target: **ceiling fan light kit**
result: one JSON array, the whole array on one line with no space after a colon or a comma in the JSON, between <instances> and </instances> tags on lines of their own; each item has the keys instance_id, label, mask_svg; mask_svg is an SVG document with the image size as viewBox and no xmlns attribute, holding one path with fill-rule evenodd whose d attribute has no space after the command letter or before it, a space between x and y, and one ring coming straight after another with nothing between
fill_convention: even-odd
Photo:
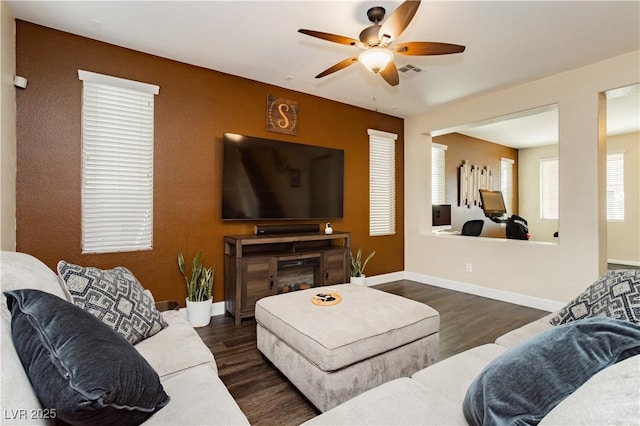
<instances>
[{"instance_id":1,"label":"ceiling fan light kit","mask_svg":"<svg viewBox=\"0 0 640 426\"><path fill-rule=\"evenodd\" d=\"M394 56L390 50L378 47L375 47L364 51L359 55L358 59L370 72L377 73L386 68L387 65L393 60Z\"/></svg>"},{"instance_id":2,"label":"ceiling fan light kit","mask_svg":"<svg viewBox=\"0 0 640 426\"><path fill-rule=\"evenodd\" d=\"M429 42L406 42L390 47L393 42L407 27L413 18L421 1L407 0L395 9L381 26L380 22L384 19L385 9L379 6L370 8L367 13L368 19L374 24L365 28L359 35L359 41L349 37L311 30L299 29L300 33L335 43L351 46L356 46L365 49L361 54L344 60L330 67L318 74L315 78L321 78L347 67L356 62L360 62L370 71L380 75L389 85L394 86L399 84L398 70L394 62L394 52L401 55L416 56L439 55L460 53L465 50L465 46L447 43Z\"/></svg>"}]
</instances>

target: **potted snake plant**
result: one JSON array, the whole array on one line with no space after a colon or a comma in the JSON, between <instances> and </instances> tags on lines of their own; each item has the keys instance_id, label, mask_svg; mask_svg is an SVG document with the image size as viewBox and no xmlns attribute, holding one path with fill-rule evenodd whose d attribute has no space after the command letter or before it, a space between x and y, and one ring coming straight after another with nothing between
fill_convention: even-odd
<instances>
[{"instance_id":1,"label":"potted snake plant","mask_svg":"<svg viewBox=\"0 0 640 426\"><path fill-rule=\"evenodd\" d=\"M211 317L212 299L212 294L214 275L214 267L207 268L203 266L202 259L202 255L199 251L193 259L191 270L191 277L187 275L183 253L180 251L178 254L178 266L184 278L187 290L187 294L186 303L188 320L193 327L202 327L208 325Z\"/></svg>"},{"instance_id":2,"label":"potted snake plant","mask_svg":"<svg viewBox=\"0 0 640 426\"><path fill-rule=\"evenodd\" d=\"M373 251L366 257L363 263L362 258L362 250L359 248L355 257L351 251L350 254L351 266L350 264L351 277L350 282L353 284L364 285L366 275L365 277L364 271L367 264L375 254L377 252Z\"/></svg>"}]
</instances>

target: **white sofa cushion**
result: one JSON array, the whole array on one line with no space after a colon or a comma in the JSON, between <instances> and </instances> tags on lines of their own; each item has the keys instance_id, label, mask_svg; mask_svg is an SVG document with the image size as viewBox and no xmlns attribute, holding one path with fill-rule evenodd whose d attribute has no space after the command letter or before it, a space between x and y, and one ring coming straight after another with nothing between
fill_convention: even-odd
<instances>
[{"instance_id":1,"label":"white sofa cushion","mask_svg":"<svg viewBox=\"0 0 640 426\"><path fill-rule=\"evenodd\" d=\"M640 423L640 355L627 359L600 371L559 404L541 420L540 425L559 425L563 424L580 425L631 425Z\"/></svg>"},{"instance_id":2,"label":"white sofa cushion","mask_svg":"<svg viewBox=\"0 0 640 426\"><path fill-rule=\"evenodd\" d=\"M189 368L203 364L207 364L217 373L217 367L212 353L179 311L165 311L162 315L168 326L153 336L142 341L134 346L138 351L156 371L162 380L163 379Z\"/></svg>"},{"instance_id":3,"label":"white sofa cushion","mask_svg":"<svg viewBox=\"0 0 640 426\"><path fill-rule=\"evenodd\" d=\"M30 255L23 253L2 251L0 255L1 275L0 281L2 292L6 291L22 289L34 289L44 291L64 299L70 301L65 289L55 273L42 262L38 259Z\"/></svg>"},{"instance_id":4,"label":"white sofa cushion","mask_svg":"<svg viewBox=\"0 0 640 426\"><path fill-rule=\"evenodd\" d=\"M322 291L320 287L262 298L256 304L255 313L256 321L324 371L333 371L425 337L439 331L439 313L429 306L397 295L366 287L350 284L344 284L332 287L342 296L342 303L330 306L316 306L311 301L313 295Z\"/></svg>"},{"instance_id":5,"label":"white sofa cushion","mask_svg":"<svg viewBox=\"0 0 640 426\"><path fill-rule=\"evenodd\" d=\"M7 307L6 297L0 293L1 349L1 388L0 409L4 416L1 424L12 425L31 425L48 424L47 420L33 415L42 407L30 383L14 347L11 332L11 313ZM45 291L67 300L61 284L54 272L39 260L32 256L22 253L2 251L0 255L0 283L2 292L27 288Z\"/></svg>"},{"instance_id":6,"label":"white sofa cushion","mask_svg":"<svg viewBox=\"0 0 640 426\"><path fill-rule=\"evenodd\" d=\"M227 389L210 365L199 365L182 373L162 380L165 391L170 395L171 399L169 404L146 421L144 425L249 425L248 421Z\"/></svg>"},{"instance_id":7,"label":"white sofa cushion","mask_svg":"<svg viewBox=\"0 0 640 426\"><path fill-rule=\"evenodd\" d=\"M496 344L509 348L513 347L524 342L532 337L541 333L554 327L550 322L551 318L557 314L555 313L551 313L539 319L507 333L495 340Z\"/></svg>"},{"instance_id":8,"label":"white sofa cushion","mask_svg":"<svg viewBox=\"0 0 640 426\"><path fill-rule=\"evenodd\" d=\"M437 390L438 394L457 404L462 404L468 387L484 367L507 350L505 347L494 344L486 344L455 355L437 363L414 374L411 378L426 386Z\"/></svg>"}]
</instances>

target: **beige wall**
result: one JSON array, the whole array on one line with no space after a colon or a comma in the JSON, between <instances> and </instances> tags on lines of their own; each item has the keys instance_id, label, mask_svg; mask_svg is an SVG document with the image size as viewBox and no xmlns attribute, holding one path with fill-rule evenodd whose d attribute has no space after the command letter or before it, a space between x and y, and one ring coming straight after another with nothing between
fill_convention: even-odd
<instances>
[{"instance_id":1,"label":"beige wall","mask_svg":"<svg viewBox=\"0 0 640 426\"><path fill-rule=\"evenodd\" d=\"M410 278L472 289L478 293L507 294L531 306L558 306L574 297L606 270L605 165L605 151L606 147L603 92L610 89L639 83L640 51L630 53L533 82L457 101L405 120L405 272ZM559 105L560 222L561 237L557 244L552 243L452 236L435 236L431 234L430 192L431 132L463 125L551 104ZM466 266L472 263L472 272L466 272Z\"/></svg>"},{"instance_id":2,"label":"beige wall","mask_svg":"<svg viewBox=\"0 0 640 426\"><path fill-rule=\"evenodd\" d=\"M16 67L15 44L15 21L6 3L3 0L0 4L0 48L1 52L0 89L0 103L1 107L0 120L1 125L0 136L1 143L0 148L1 199L0 218L1 225L0 232L0 249L14 251L16 247L16 113L16 97L13 82Z\"/></svg>"},{"instance_id":3,"label":"beige wall","mask_svg":"<svg viewBox=\"0 0 640 426\"><path fill-rule=\"evenodd\" d=\"M539 147L522 149L518 150L518 156L519 162L518 171L520 179L519 186L521 193L526 193L526 197L521 197L519 202L520 216L527 220L529 230L532 235L530 241L543 241L555 243L559 241L553 235L558 229L558 220L541 220L540 215L540 160L544 158L558 157L558 144Z\"/></svg>"},{"instance_id":4,"label":"beige wall","mask_svg":"<svg viewBox=\"0 0 640 426\"><path fill-rule=\"evenodd\" d=\"M610 262L636 265L640 266L640 157L640 133L632 133L607 137L607 151L624 151L625 193L625 219L621 222L608 222L607 231L608 242L607 247L607 256Z\"/></svg>"}]
</instances>

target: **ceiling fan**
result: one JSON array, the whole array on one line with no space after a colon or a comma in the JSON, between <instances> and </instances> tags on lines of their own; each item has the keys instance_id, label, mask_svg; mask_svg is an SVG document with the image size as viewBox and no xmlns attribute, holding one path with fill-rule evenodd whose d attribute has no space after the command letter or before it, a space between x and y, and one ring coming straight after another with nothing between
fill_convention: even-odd
<instances>
[{"instance_id":1,"label":"ceiling fan","mask_svg":"<svg viewBox=\"0 0 640 426\"><path fill-rule=\"evenodd\" d=\"M438 55L459 53L465 51L465 46L454 44L422 41L401 43L390 46L401 34L407 27L413 18L420 4L420 1L407 0L395 9L382 24L386 10L382 7L372 7L367 12L368 19L374 24L362 30L359 36L359 40L339 35L304 29L298 29L300 33L336 43L352 46L358 46L366 50L357 55L346 59L328 68L315 77L321 78L347 67L357 62L361 62L366 68L374 73L380 74L385 81L392 86L399 85L399 77L397 67L393 61L394 53L412 56Z\"/></svg>"}]
</instances>

